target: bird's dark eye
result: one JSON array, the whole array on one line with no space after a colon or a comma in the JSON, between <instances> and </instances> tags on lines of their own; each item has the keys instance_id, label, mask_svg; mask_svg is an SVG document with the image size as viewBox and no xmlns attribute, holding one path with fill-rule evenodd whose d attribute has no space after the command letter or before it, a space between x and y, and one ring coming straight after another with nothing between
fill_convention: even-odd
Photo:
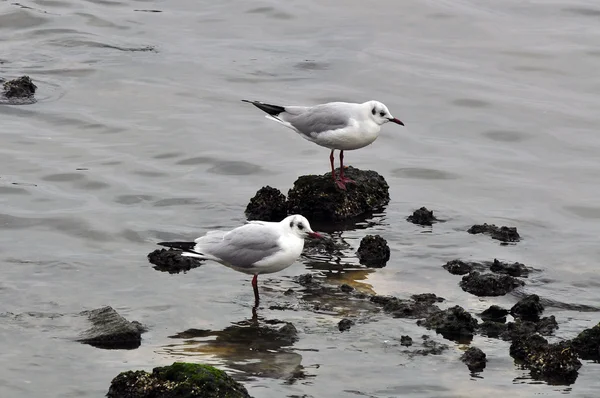
<instances>
[{"instance_id":1,"label":"bird's dark eye","mask_svg":"<svg viewBox=\"0 0 600 398\"><path fill-rule=\"evenodd\" d=\"M298 227L299 230L303 230L304 228L303 224L301 222L300 224L299 222Z\"/></svg>"},{"instance_id":2,"label":"bird's dark eye","mask_svg":"<svg viewBox=\"0 0 600 398\"><path fill-rule=\"evenodd\" d=\"M385 112L380 112L380 116L383 117L385 116Z\"/></svg>"},{"instance_id":3,"label":"bird's dark eye","mask_svg":"<svg viewBox=\"0 0 600 398\"><path fill-rule=\"evenodd\" d=\"M293 228L294 223L292 222L294 221L290 221L290 225L289 223L290 228Z\"/></svg>"},{"instance_id":4,"label":"bird's dark eye","mask_svg":"<svg viewBox=\"0 0 600 398\"><path fill-rule=\"evenodd\" d=\"M375 115L376 114L376 110L374 107L372 110L372 114Z\"/></svg>"}]
</instances>

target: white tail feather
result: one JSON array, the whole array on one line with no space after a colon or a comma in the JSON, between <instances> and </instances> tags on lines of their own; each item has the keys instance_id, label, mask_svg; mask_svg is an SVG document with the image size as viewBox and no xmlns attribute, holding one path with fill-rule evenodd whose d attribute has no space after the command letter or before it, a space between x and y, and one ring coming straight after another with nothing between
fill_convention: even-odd
<instances>
[{"instance_id":1,"label":"white tail feather","mask_svg":"<svg viewBox=\"0 0 600 398\"><path fill-rule=\"evenodd\" d=\"M284 121L281 119L277 117L275 117L271 115L265 115L266 118L272 120L281 124L297 132L299 131L288 122Z\"/></svg>"}]
</instances>

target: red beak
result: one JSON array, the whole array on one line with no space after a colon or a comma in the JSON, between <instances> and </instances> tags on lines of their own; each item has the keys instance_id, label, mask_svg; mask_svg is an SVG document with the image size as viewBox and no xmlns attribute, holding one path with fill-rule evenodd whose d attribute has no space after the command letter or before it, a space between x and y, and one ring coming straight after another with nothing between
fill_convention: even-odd
<instances>
[{"instance_id":1,"label":"red beak","mask_svg":"<svg viewBox=\"0 0 600 398\"><path fill-rule=\"evenodd\" d=\"M390 118L389 121L404 126L404 123L398 119L396 118Z\"/></svg>"},{"instance_id":2,"label":"red beak","mask_svg":"<svg viewBox=\"0 0 600 398\"><path fill-rule=\"evenodd\" d=\"M324 238L319 233L315 232L309 232L308 235L309 237L314 238Z\"/></svg>"}]
</instances>

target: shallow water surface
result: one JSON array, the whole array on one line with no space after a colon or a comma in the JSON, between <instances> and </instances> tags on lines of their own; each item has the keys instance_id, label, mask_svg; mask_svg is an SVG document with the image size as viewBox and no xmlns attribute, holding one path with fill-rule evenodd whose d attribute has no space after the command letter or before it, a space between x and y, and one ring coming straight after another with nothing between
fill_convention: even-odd
<instances>
[{"instance_id":1,"label":"shallow water surface","mask_svg":"<svg viewBox=\"0 0 600 398\"><path fill-rule=\"evenodd\" d=\"M475 314L495 303L509 308L524 294L535 293L552 302L544 314L557 316L557 338L570 338L600 320L597 312L578 312L573 304L599 307L599 171L600 5L587 0L517 1L381 1L375 6L363 1L173 1L28 0L0 3L0 76L8 79L28 74L38 86L37 104L1 107L0 188L0 303L0 389L2 397L102 397L119 371L150 368L180 359L214 364L235 374L255 397L442 397L595 395L599 387L597 363L585 362L574 385L554 386L531 380L528 371L517 368L508 354L508 342L476 336L472 343L485 351L489 359L485 371L473 376L458 359L467 346L450 342L407 319L394 319L340 299L325 303L323 311L308 310L317 297L305 297L292 277L308 272L331 284L347 283L364 292L404 297L430 291L448 300L441 307L460 305ZM193 238L209 229L234 227L244 221L243 209L256 190L267 184L286 192L298 175L328 171L328 152L270 121L242 98L289 104L309 104L332 100L384 102L407 127L387 125L373 146L346 153L346 164L377 171L388 180L392 200L382 214L340 235L350 246L341 258L306 258L281 273L262 277L260 319L292 322L298 331L298 342L254 351L239 343L221 342L213 335L176 337L191 328L217 332L251 320L252 291L248 277L210 263L184 274L171 275L153 270L145 257L159 240ZM441 265L454 259L519 261L538 269L524 288L504 297L478 298L462 291ZM106 305L149 327L138 350L103 350L73 342L73 326L59 316ZM386 238L393 253L385 269L364 269L353 256L362 236L377 233ZM485 222L517 227L523 239L516 245L502 246L488 237L464 232L473 224ZM399 343L400 335L410 335L418 346L424 334L449 348L439 355L411 356ZM406 222L405 216L424 205L445 221L427 229ZM343 316L360 320L348 332L340 333L336 325ZM286 297L288 288L299 294Z\"/></svg>"}]
</instances>

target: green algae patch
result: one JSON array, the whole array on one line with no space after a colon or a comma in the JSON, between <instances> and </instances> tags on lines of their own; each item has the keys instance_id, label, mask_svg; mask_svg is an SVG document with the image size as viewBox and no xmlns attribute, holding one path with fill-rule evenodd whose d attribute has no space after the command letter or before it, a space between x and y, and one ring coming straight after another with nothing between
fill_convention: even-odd
<instances>
[{"instance_id":1,"label":"green algae patch","mask_svg":"<svg viewBox=\"0 0 600 398\"><path fill-rule=\"evenodd\" d=\"M153 369L152 373L141 371L128 371L120 374L112 380L107 396L109 398L251 398L244 386L237 382L223 371L207 365L180 362L176 362L169 366L159 367Z\"/></svg>"}]
</instances>

